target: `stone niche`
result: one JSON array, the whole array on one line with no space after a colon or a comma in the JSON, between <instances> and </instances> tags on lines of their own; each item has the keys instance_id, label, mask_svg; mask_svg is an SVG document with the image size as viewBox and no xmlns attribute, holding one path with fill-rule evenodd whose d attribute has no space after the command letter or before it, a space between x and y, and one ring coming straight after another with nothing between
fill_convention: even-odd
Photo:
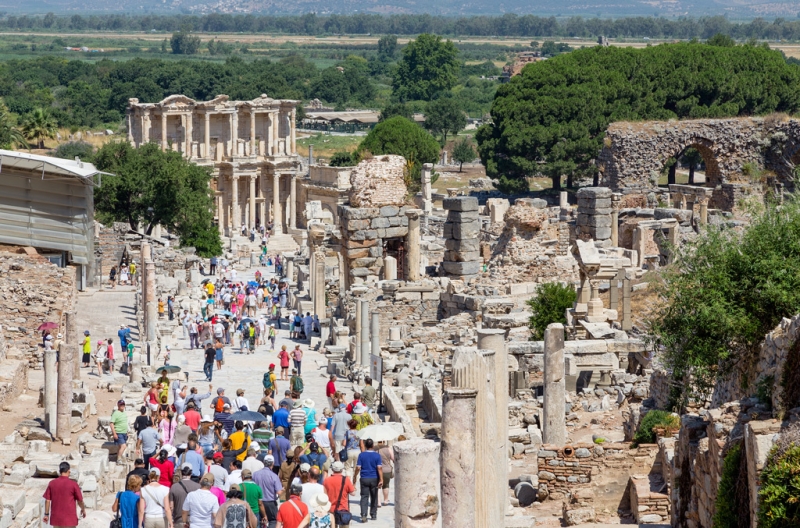
<instances>
[{"instance_id":1,"label":"stone niche","mask_svg":"<svg viewBox=\"0 0 800 528\"><path fill-rule=\"evenodd\" d=\"M407 190L404 181L406 162L402 156L384 155L361 161L353 170L350 177L349 205L339 207L338 214L341 222L343 262L348 286L366 283L373 283L385 278L382 274L385 258L390 257L396 259L397 279L403 279L409 219L405 211L415 209L414 205L406 205Z\"/></svg>"}]
</instances>

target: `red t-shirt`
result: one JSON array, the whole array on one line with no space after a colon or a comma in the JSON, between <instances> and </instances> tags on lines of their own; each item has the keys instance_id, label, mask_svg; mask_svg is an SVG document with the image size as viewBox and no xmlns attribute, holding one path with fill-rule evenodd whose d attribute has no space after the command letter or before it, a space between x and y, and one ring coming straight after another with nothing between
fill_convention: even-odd
<instances>
[{"instance_id":1,"label":"red t-shirt","mask_svg":"<svg viewBox=\"0 0 800 528\"><path fill-rule=\"evenodd\" d=\"M152 457L149 461L151 467L159 468L160 473L159 483L164 486L171 487L174 474L174 463L168 459L165 460L163 464L159 461L157 457Z\"/></svg>"},{"instance_id":2,"label":"red t-shirt","mask_svg":"<svg viewBox=\"0 0 800 528\"><path fill-rule=\"evenodd\" d=\"M83 501L82 493L76 482L65 476L60 476L49 483L43 496L47 500L51 500L51 506L49 524L53 526L77 527L78 523L78 519L76 507L76 502Z\"/></svg>"},{"instance_id":3,"label":"red t-shirt","mask_svg":"<svg viewBox=\"0 0 800 528\"><path fill-rule=\"evenodd\" d=\"M349 404L347 405L346 409L347 413L352 415L353 413L353 409L359 402L360 404L360 400L354 400Z\"/></svg>"},{"instance_id":4,"label":"red t-shirt","mask_svg":"<svg viewBox=\"0 0 800 528\"><path fill-rule=\"evenodd\" d=\"M349 511L349 500L348 495L356 490L350 478L343 475L335 475L325 478L323 485L326 494L331 502L331 507L330 511L334 512L338 510L344 510ZM344 484L344 489L341 495L341 502L338 503L340 491Z\"/></svg>"},{"instance_id":5,"label":"red t-shirt","mask_svg":"<svg viewBox=\"0 0 800 528\"><path fill-rule=\"evenodd\" d=\"M280 360L281 367L286 369L289 365L289 353L282 349L278 356Z\"/></svg>"},{"instance_id":6,"label":"red t-shirt","mask_svg":"<svg viewBox=\"0 0 800 528\"><path fill-rule=\"evenodd\" d=\"M202 418L199 412L193 410L189 410L184 413L185 420L185 424L191 428L193 432L196 432L199 426L200 422Z\"/></svg>"},{"instance_id":7,"label":"red t-shirt","mask_svg":"<svg viewBox=\"0 0 800 528\"><path fill-rule=\"evenodd\" d=\"M297 528L308 513L308 506L301 501L299 496L293 496L290 501L283 503L280 507L278 512L277 521L283 523L283 528Z\"/></svg>"},{"instance_id":8,"label":"red t-shirt","mask_svg":"<svg viewBox=\"0 0 800 528\"><path fill-rule=\"evenodd\" d=\"M329 381L326 386L326 397L330 397L334 395L336 391L335 385L333 381Z\"/></svg>"}]
</instances>

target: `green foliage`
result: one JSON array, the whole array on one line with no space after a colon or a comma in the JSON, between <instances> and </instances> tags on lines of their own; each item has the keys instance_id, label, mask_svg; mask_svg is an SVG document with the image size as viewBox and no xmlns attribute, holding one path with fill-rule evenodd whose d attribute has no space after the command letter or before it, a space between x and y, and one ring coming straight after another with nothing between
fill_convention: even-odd
<instances>
[{"instance_id":1,"label":"green foliage","mask_svg":"<svg viewBox=\"0 0 800 528\"><path fill-rule=\"evenodd\" d=\"M35 141L39 149L44 149L44 140L55 138L57 133L57 122L47 111L41 108L36 108L24 117L21 126L23 135L29 140Z\"/></svg>"},{"instance_id":2,"label":"green foliage","mask_svg":"<svg viewBox=\"0 0 800 528\"><path fill-rule=\"evenodd\" d=\"M675 263L662 273L662 283L655 286L662 301L653 311L649 321L650 331L649 346L658 350L679 391L677 404L681 404L691 397L706 394L717 378L720 367L724 372L739 362L748 365L764 335L775 327L783 317L790 317L800 311L800 203L792 200L779 207L769 206L763 215L756 218L741 234L709 227L703 235L675 250Z\"/></svg>"},{"instance_id":3,"label":"green foliage","mask_svg":"<svg viewBox=\"0 0 800 528\"><path fill-rule=\"evenodd\" d=\"M800 528L800 444L794 443L778 456L777 447L773 449L760 476L758 526L764 528Z\"/></svg>"},{"instance_id":4,"label":"green foliage","mask_svg":"<svg viewBox=\"0 0 800 528\"><path fill-rule=\"evenodd\" d=\"M207 167L201 167L186 160L176 151L161 151L158 145L150 143L136 149L126 142L113 142L105 144L97 153L94 162L98 169L115 175L103 177L102 186L95 188L95 210L106 218L129 223L133 229L141 221L145 226L146 233L150 234L154 226L159 224L178 234L183 245L195 247L200 256L219 255L222 249L218 230L213 224L213 201L209 184L211 173Z\"/></svg>"},{"instance_id":5,"label":"green foliage","mask_svg":"<svg viewBox=\"0 0 800 528\"><path fill-rule=\"evenodd\" d=\"M336 151L330 159L329 166L336 167L348 167L357 165L359 161L359 156L356 152L340 151Z\"/></svg>"},{"instance_id":6,"label":"green foliage","mask_svg":"<svg viewBox=\"0 0 800 528\"><path fill-rule=\"evenodd\" d=\"M800 406L800 340L795 340L787 352L786 360L784 363L781 375L781 385L782 391L780 399L782 410L788 410Z\"/></svg>"},{"instance_id":7,"label":"green foliage","mask_svg":"<svg viewBox=\"0 0 800 528\"><path fill-rule=\"evenodd\" d=\"M411 109L404 103L390 103L382 110L379 116L379 121L384 121L395 116L400 116L410 120L412 119L413 113Z\"/></svg>"},{"instance_id":8,"label":"green foliage","mask_svg":"<svg viewBox=\"0 0 800 528\"><path fill-rule=\"evenodd\" d=\"M201 42L200 43L200 38L186 30L182 29L180 31L173 34L170 40L170 46L173 54L188 55L196 54L199 50Z\"/></svg>"},{"instance_id":9,"label":"green foliage","mask_svg":"<svg viewBox=\"0 0 800 528\"><path fill-rule=\"evenodd\" d=\"M455 143L452 154L452 159L460 163L459 172L461 172L463 167L463 163L473 161L478 156L469 138L463 138Z\"/></svg>"},{"instance_id":10,"label":"green foliage","mask_svg":"<svg viewBox=\"0 0 800 528\"><path fill-rule=\"evenodd\" d=\"M460 64L458 60L458 50L450 40L443 41L440 36L424 33L415 40L410 42L402 51L403 56L398 65L392 84L395 96L402 101L413 99L428 101L451 89L457 83Z\"/></svg>"},{"instance_id":11,"label":"green foliage","mask_svg":"<svg viewBox=\"0 0 800 528\"><path fill-rule=\"evenodd\" d=\"M55 157L74 160L77 156L82 161L92 162L95 152L94 146L88 143L83 141L71 141L69 142L60 144L55 150L53 154Z\"/></svg>"},{"instance_id":12,"label":"green foliage","mask_svg":"<svg viewBox=\"0 0 800 528\"><path fill-rule=\"evenodd\" d=\"M7 149L12 149L18 146L23 146L27 147L27 142L24 135L17 127L13 118L4 102L0 98L0 148Z\"/></svg>"},{"instance_id":13,"label":"green foliage","mask_svg":"<svg viewBox=\"0 0 800 528\"><path fill-rule=\"evenodd\" d=\"M386 61L393 60L396 52L397 44L397 35L385 35L379 39L377 48L379 59Z\"/></svg>"},{"instance_id":14,"label":"green foliage","mask_svg":"<svg viewBox=\"0 0 800 528\"><path fill-rule=\"evenodd\" d=\"M715 513L712 528L738 528L740 524L739 506L736 500L736 496L738 481L740 475L742 460L742 448L741 444L736 444L728 450L723 462L723 470L717 493ZM749 524L749 514L746 522Z\"/></svg>"},{"instance_id":15,"label":"green foliage","mask_svg":"<svg viewBox=\"0 0 800 528\"><path fill-rule=\"evenodd\" d=\"M421 165L425 163L435 163L439 153L439 144L429 133L412 121L400 116L395 116L379 123L373 128L358 147L359 154L368 151L374 155L389 154L403 155L409 164L410 176L406 184L419 185Z\"/></svg>"},{"instance_id":16,"label":"green foliage","mask_svg":"<svg viewBox=\"0 0 800 528\"><path fill-rule=\"evenodd\" d=\"M553 282L538 285L536 296L528 300L527 304L531 309L531 314L528 325L532 334L531 340L542 340L547 326L552 323L566 323L565 311L572 307L576 300L577 295L573 285Z\"/></svg>"},{"instance_id":17,"label":"green foliage","mask_svg":"<svg viewBox=\"0 0 800 528\"><path fill-rule=\"evenodd\" d=\"M756 382L756 395L761 403L771 407L772 403L773 387L775 380L774 376L765 376Z\"/></svg>"},{"instance_id":18,"label":"green foliage","mask_svg":"<svg viewBox=\"0 0 800 528\"><path fill-rule=\"evenodd\" d=\"M546 40L541 47L541 52L543 56L547 57L551 57L572 51L574 51L572 47L565 43L556 43L550 40Z\"/></svg>"},{"instance_id":19,"label":"green foliage","mask_svg":"<svg viewBox=\"0 0 800 528\"><path fill-rule=\"evenodd\" d=\"M611 121L717 117L765 114L777 111L795 112L800 106L800 92L791 88L800 82L800 69L786 63L779 52L752 46L719 47L696 43L683 43L653 46L641 49L610 47L595 47L578 50L526 66L522 73L498 88L491 111L492 123L482 126L477 134L480 155L490 177L504 176L520 179L540 173L559 180L562 175L593 177L597 170L596 159L602 146L605 130Z\"/></svg>"},{"instance_id":20,"label":"green foliage","mask_svg":"<svg viewBox=\"0 0 800 528\"><path fill-rule=\"evenodd\" d=\"M360 57L350 55L345 61L341 62L335 67L326 68L311 84L310 95L327 102L342 105L350 101L362 103L372 100L375 96L375 88L370 79L367 61Z\"/></svg>"},{"instance_id":21,"label":"green foliage","mask_svg":"<svg viewBox=\"0 0 800 528\"><path fill-rule=\"evenodd\" d=\"M448 132L456 135L466 127L466 117L460 106L459 102L452 98L441 98L428 103L426 110L425 122L423 126L434 134L442 134L442 144L446 144Z\"/></svg>"},{"instance_id":22,"label":"green foliage","mask_svg":"<svg viewBox=\"0 0 800 528\"><path fill-rule=\"evenodd\" d=\"M651 444L656 442L657 436L654 429L659 428L664 428L670 434L680 428L680 419L675 415L667 411L657 410L651 410L642 417L638 428L633 438L633 445L646 444Z\"/></svg>"},{"instance_id":23,"label":"green foliage","mask_svg":"<svg viewBox=\"0 0 800 528\"><path fill-rule=\"evenodd\" d=\"M717 33L712 37L707 40L708 45L723 47L734 47L737 43L729 36L721 33Z\"/></svg>"}]
</instances>

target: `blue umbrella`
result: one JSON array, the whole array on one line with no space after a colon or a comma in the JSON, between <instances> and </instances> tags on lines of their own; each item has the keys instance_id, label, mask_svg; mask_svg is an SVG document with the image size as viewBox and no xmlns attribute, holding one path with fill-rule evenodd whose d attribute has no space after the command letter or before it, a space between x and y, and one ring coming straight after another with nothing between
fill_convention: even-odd
<instances>
[{"instance_id":1,"label":"blue umbrella","mask_svg":"<svg viewBox=\"0 0 800 528\"><path fill-rule=\"evenodd\" d=\"M268 419L260 413L253 411L239 411L230 415L230 419L236 421L240 420L243 421L265 421Z\"/></svg>"},{"instance_id":2,"label":"blue umbrella","mask_svg":"<svg viewBox=\"0 0 800 528\"><path fill-rule=\"evenodd\" d=\"M255 321L251 318L247 317L248 318L244 318L240 321L242 324L254 322Z\"/></svg>"},{"instance_id":3,"label":"blue umbrella","mask_svg":"<svg viewBox=\"0 0 800 528\"><path fill-rule=\"evenodd\" d=\"M250 287L257 288L259 285L259 283L255 281L250 281L246 284Z\"/></svg>"},{"instance_id":4,"label":"blue umbrella","mask_svg":"<svg viewBox=\"0 0 800 528\"><path fill-rule=\"evenodd\" d=\"M216 314L218 315L231 316L233 315L231 311L225 310L216 310Z\"/></svg>"}]
</instances>

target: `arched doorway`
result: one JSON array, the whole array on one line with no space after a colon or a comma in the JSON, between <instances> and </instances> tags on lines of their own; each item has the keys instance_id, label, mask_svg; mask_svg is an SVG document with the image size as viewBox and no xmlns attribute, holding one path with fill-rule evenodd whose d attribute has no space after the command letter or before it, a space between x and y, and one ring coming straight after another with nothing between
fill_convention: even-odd
<instances>
[{"instance_id":1,"label":"arched doorway","mask_svg":"<svg viewBox=\"0 0 800 528\"><path fill-rule=\"evenodd\" d=\"M709 186L713 187L722 182L718 164L713 151L713 142L702 138L693 138L678 150L665 158L662 163L662 168L658 184L662 186L673 184L683 184Z\"/></svg>"}]
</instances>

